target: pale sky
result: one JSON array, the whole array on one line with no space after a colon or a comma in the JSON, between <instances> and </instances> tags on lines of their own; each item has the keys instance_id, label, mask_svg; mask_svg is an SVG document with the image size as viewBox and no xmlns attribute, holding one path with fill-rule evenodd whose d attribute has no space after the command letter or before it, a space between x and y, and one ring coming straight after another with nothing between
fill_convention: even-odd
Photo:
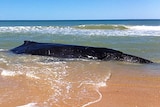
<instances>
[{"instance_id":1,"label":"pale sky","mask_svg":"<svg viewBox=\"0 0 160 107\"><path fill-rule=\"evenodd\" d=\"M160 19L160 0L0 0L0 20L76 20L95 19Z\"/></svg>"}]
</instances>

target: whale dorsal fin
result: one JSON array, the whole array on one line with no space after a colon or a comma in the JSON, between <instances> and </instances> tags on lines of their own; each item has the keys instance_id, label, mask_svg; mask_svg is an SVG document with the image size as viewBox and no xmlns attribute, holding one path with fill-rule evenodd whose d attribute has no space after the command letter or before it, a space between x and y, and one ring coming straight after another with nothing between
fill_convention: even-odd
<instances>
[{"instance_id":1,"label":"whale dorsal fin","mask_svg":"<svg viewBox=\"0 0 160 107\"><path fill-rule=\"evenodd\" d=\"M32 44L37 42L25 40L24 43L24 45L27 45Z\"/></svg>"}]
</instances>

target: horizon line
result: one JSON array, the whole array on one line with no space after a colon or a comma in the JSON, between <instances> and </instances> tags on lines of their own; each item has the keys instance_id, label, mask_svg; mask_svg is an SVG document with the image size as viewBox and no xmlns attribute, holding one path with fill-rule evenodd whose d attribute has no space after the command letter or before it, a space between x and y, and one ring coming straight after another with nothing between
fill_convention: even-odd
<instances>
[{"instance_id":1,"label":"horizon line","mask_svg":"<svg viewBox=\"0 0 160 107\"><path fill-rule=\"evenodd\" d=\"M113 20L117 21L115 20L119 21L120 20L126 20L124 21L129 20L160 20L160 19L155 19L157 18L153 19L154 18L150 19L143 19L139 18L141 19L5 19L7 20L2 19L2 20L0 18L0 21L96 21L96 20L99 21L103 21L107 20L105 21L109 20L107 21Z\"/></svg>"}]
</instances>

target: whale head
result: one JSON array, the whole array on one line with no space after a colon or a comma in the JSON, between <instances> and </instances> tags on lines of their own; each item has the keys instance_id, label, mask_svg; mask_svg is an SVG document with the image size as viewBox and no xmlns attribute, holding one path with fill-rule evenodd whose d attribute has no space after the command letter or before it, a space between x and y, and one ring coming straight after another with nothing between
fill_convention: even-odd
<instances>
[{"instance_id":1,"label":"whale head","mask_svg":"<svg viewBox=\"0 0 160 107\"><path fill-rule=\"evenodd\" d=\"M17 47L10 50L12 52L18 54L22 54L26 52L29 46L33 45L37 42L29 41L23 41L25 42L21 45Z\"/></svg>"}]
</instances>

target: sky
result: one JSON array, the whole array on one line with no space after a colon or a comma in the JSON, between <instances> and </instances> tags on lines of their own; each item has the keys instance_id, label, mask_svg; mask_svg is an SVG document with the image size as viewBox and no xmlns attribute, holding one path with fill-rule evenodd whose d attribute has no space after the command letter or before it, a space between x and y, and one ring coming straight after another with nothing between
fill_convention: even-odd
<instances>
[{"instance_id":1,"label":"sky","mask_svg":"<svg viewBox=\"0 0 160 107\"><path fill-rule=\"evenodd\" d=\"M160 0L0 0L0 20L76 20L105 19L160 19Z\"/></svg>"}]
</instances>

